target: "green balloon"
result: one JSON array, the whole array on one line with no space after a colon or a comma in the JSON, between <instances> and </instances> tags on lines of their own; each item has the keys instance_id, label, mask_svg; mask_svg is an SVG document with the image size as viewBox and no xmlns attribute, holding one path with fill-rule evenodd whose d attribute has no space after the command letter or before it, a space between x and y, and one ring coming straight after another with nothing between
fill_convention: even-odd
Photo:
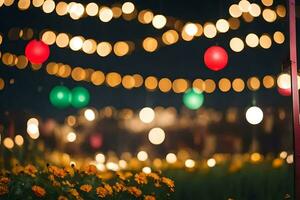
<instances>
[{"instance_id":1,"label":"green balloon","mask_svg":"<svg viewBox=\"0 0 300 200\"><path fill-rule=\"evenodd\" d=\"M52 105L59 108L64 108L69 106L71 101L71 95L70 91L67 87L61 86L57 86L53 88L50 93L49 98Z\"/></svg>"},{"instance_id":2,"label":"green balloon","mask_svg":"<svg viewBox=\"0 0 300 200\"><path fill-rule=\"evenodd\" d=\"M199 90L192 88L194 89L191 89L187 90L183 96L183 102L186 107L192 110L195 110L200 108L204 102L204 95Z\"/></svg>"},{"instance_id":3,"label":"green balloon","mask_svg":"<svg viewBox=\"0 0 300 200\"><path fill-rule=\"evenodd\" d=\"M85 106L88 105L88 104L90 100L90 95L88 91L88 90L82 87L77 87L72 90L72 98L71 102L72 106L76 108L80 108Z\"/></svg>"}]
</instances>

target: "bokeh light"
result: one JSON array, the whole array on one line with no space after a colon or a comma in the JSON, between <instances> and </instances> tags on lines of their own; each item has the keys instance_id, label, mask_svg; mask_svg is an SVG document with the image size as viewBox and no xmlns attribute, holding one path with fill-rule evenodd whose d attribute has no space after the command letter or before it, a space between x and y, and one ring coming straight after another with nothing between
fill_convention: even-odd
<instances>
[{"instance_id":1,"label":"bokeh light","mask_svg":"<svg viewBox=\"0 0 300 200\"><path fill-rule=\"evenodd\" d=\"M146 108L141 109L139 113L139 117L142 122L146 123L150 123L154 120L155 116L155 113L153 109L149 107L144 107Z\"/></svg>"},{"instance_id":2,"label":"bokeh light","mask_svg":"<svg viewBox=\"0 0 300 200\"><path fill-rule=\"evenodd\" d=\"M260 108L256 106L253 106L248 109L247 108L246 115L246 119L250 124L255 125L259 124L263 119L263 112Z\"/></svg>"},{"instance_id":3,"label":"bokeh light","mask_svg":"<svg viewBox=\"0 0 300 200\"><path fill-rule=\"evenodd\" d=\"M149 140L152 144L157 145L162 144L165 139L165 132L160 128L153 128L149 131L148 138Z\"/></svg>"}]
</instances>

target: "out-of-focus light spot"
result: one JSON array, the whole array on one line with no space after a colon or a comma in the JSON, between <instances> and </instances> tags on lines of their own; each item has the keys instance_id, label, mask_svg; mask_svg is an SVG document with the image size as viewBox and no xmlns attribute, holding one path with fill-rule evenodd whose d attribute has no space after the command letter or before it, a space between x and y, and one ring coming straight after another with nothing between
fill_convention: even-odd
<instances>
[{"instance_id":1,"label":"out-of-focus light spot","mask_svg":"<svg viewBox=\"0 0 300 200\"><path fill-rule=\"evenodd\" d=\"M138 152L137 156L138 160L142 161L146 161L148 159L148 155L147 152L143 151L139 151L141 152Z\"/></svg>"},{"instance_id":2,"label":"out-of-focus light spot","mask_svg":"<svg viewBox=\"0 0 300 200\"><path fill-rule=\"evenodd\" d=\"M86 109L84 113L85 118L89 121L93 121L95 118L95 112L91 109Z\"/></svg>"},{"instance_id":3,"label":"out-of-focus light spot","mask_svg":"<svg viewBox=\"0 0 300 200\"><path fill-rule=\"evenodd\" d=\"M281 153L280 151L279 157L282 159L286 159L288 155L286 151L282 151Z\"/></svg>"},{"instance_id":4,"label":"out-of-focus light spot","mask_svg":"<svg viewBox=\"0 0 300 200\"><path fill-rule=\"evenodd\" d=\"M159 144L163 143L163 142L165 139L165 132L160 128L154 128L150 130L148 136L149 141L153 144L155 145L159 145Z\"/></svg>"},{"instance_id":5,"label":"out-of-focus light spot","mask_svg":"<svg viewBox=\"0 0 300 200\"><path fill-rule=\"evenodd\" d=\"M125 2L122 6L122 12L125 14L130 14L134 11L135 7L133 3L131 2Z\"/></svg>"},{"instance_id":6,"label":"out-of-focus light spot","mask_svg":"<svg viewBox=\"0 0 300 200\"><path fill-rule=\"evenodd\" d=\"M216 160L213 158L211 158L207 160L207 163L208 167L214 167L216 164Z\"/></svg>"},{"instance_id":7,"label":"out-of-focus light spot","mask_svg":"<svg viewBox=\"0 0 300 200\"><path fill-rule=\"evenodd\" d=\"M168 153L166 156L166 161L171 164L175 163L177 160L177 156L173 153Z\"/></svg>"},{"instance_id":8,"label":"out-of-focus light spot","mask_svg":"<svg viewBox=\"0 0 300 200\"><path fill-rule=\"evenodd\" d=\"M67 141L70 142L75 142L77 137L75 133L73 132L69 132L67 135Z\"/></svg>"},{"instance_id":9,"label":"out-of-focus light spot","mask_svg":"<svg viewBox=\"0 0 300 200\"><path fill-rule=\"evenodd\" d=\"M294 158L293 154L291 154L287 156L286 160L288 164L292 164L294 162Z\"/></svg>"},{"instance_id":10,"label":"out-of-focus light spot","mask_svg":"<svg viewBox=\"0 0 300 200\"><path fill-rule=\"evenodd\" d=\"M150 174L151 172L151 168L149 167L143 167L142 170L145 174Z\"/></svg>"},{"instance_id":11,"label":"out-of-focus light spot","mask_svg":"<svg viewBox=\"0 0 300 200\"><path fill-rule=\"evenodd\" d=\"M22 146L24 144L24 140L22 136L20 135L16 135L14 139L15 143L17 144L15 145Z\"/></svg>"},{"instance_id":12,"label":"out-of-focus light spot","mask_svg":"<svg viewBox=\"0 0 300 200\"><path fill-rule=\"evenodd\" d=\"M237 52L241 52L244 48L244 43L240 38L236 37L235 37L231 39L230 42L230 47L233 51Z\"/></svg>"},{"instance_id":13,"label":"out-of-focus light spot","mask_svg":"<svg viewBox=\"0 0 300 200\"><path fill-rule=\"evenodd\" d=\"M194 168L195 166L195 161L191 159L187 159L185 162L185 166L188 168Z\"/></svg>"},{"instance_id":14,"label":"out-of-focus light spot","mask_svg":"<svg viewBox=\"0 0 300 200\"><path fill-rule=\"evenodd\" d=\"M155 116L155 113L153 109L149 107L146 107L142 109L141 110L139 113L139 117L142 122L146 123L150 123L154 120Z\"/></svg>"},{"instance_id":15,"label":"out-of-focus light spot","mask_svg":"<svg viewBox=\"0 0 300 200\"><path fill-rule=\"evenodd\" d=\"M259 124L263 119L263 112L260 108L256 106L253 106L249 108L246 112L246 119L250 124L255 125Z\"/></svg>"},{"instance_id":16,"label":"out-of-focus light spot","mask_svg":"<svg viewBox=\"0 0 300 200\"><path fill-rule=\"evenodd\" d=\"M156 15L153 17L152 24L156 29L161 29L166 25L167 21L166 17L162 15Z\"/></svg>"},{"instance_id":17,"label":"out-of-focus light spot","mask_svg":"<svg viewBox=\"0 0 300 200\"><path fill-rule=\"evenodd\" d=\"M12 149L14 146L14 141L12 139L7 137L7 139L6 137L3 141L3 145L8 149Z\"/></svg>"},{"instance_id":18,"label":"out-of-focus light spot","mask_svg":"<svg viewBox=\"0 0 300 200\"><path fill-rule=\"evenodd\" d=\"M96 162L100 163L104 163L105 161L105 155L101 153L99 153L95 155L95 158Z\"/></svg>"},{"instance_id":19,"label":"out-of-focus light spot","mask_svg":"<svg viewBox=\"0 0 300 200\"><path fill-rule=\"evenodd\" d=\"M112 10L108 7L102 7L99 12L99 17L102 22L108 22L113 18L113 14Z\"/></svg>"}]
</instances>

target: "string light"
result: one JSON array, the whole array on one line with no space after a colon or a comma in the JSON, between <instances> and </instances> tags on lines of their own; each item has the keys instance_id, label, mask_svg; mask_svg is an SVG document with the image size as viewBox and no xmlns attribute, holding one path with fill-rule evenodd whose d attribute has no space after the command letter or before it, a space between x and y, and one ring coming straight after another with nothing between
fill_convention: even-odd
<instances>
[{"instance_id":1,"label":"string light","mask_svg":"<svg viewBox=\"0 0 300 200\"><path fill-rule=\"evenodd\" d=\"M138 152L137 156L138 160L142 161L146 161L148 159L148 155L147 152L143 151L139 151L141 152Z\"/></svg>"},{"instance_id":2,"label":"string light","mask_svg":"<svg viewBox=\"0 0 300 200\"><path fill-rule=\"evenodd\" d=\"M211 168L215 166L216 164L216 160L213 158L211 158L207 160L207 163L208 167L212 167Z\"/></svg>"},{"instance_id":3,"label":"string light","mask_svg":"<svg viewBox=\"0 0 300 200\"><path fill-rule=\"evenodd\" d=\"M175 163L177 160L177 156L173 153L168 153L166 156L166 161L171 164Z\"/></svg>"},{"instance_id":4,"label":"string light","mask_svg":"<svg viewBox=\"0 0 300 200\"><path fill-rule=\"evenodd\" d=\"M187 159L185 162L185 166L188 168L194 168L195 166L195 161L191 159Z\"/></svg>"},{"instance_id":5,"label":"string light","mask_svg":"<svg viewBox=\"0 0 300 200\"><path fill-rule=\"evenodd\" d=\"M86 109L84 112L84 114L85 118L89 121L94 121L95 119L95 112L91 109Z\"/></svg>"},{"instance_id":6,"label":"string light","mask_svg":"<svg viewBox=\"0 0 300 200\"><path fill-rule=\"evenodd\" d=\"M135 7L133 3L129 2L125 2L122 6L122 12L126 14L130 14L134 11Z\"/></svg>"},{"instance_id":7,"label":"string light","mask_svg":"<svg viewBox=\"0 0 300 200\"><path fill-rule=\"evenodd\" d=\"M8 137L3 140L3 145L8 149L12 149L14 146L14 141L10 138Z\"/></svg>"},{"instance_id":8,"label":"string light","mask_svg":"<svg viewBox=\"0 0 300 200\"><path fill-rule=\"evenodd\" d=\"M99 163L104 163L105 161L105 155L101 153L99 153L95 155L95 160Z\"/></svg>"},{"instance_id":9,"label":"string light","mask_svg":"<svg viewBox=\"0 0 300 200\"><path fill-rule=\"evenodd\" d=\"M162 15L156 15L153 17L152 24L156 29L161 29L166 25L167 21L166 17Z\"/></svg>"},{"instance_id":10,"label":"string light","mask_svg":"<svg viewBox=\"0 0 300 200\"><path fill-rule=\"evenodd\" d=\"M231 39L230 42L230 48L235 52L240 52L244 49L244 45L243 41L239 38L237 37L235 37Z\"/></svg>"},{"instance_id":11,"label":"string light","mask_svg":"<svg viewBox=\"0 0 300 200\"><path fill-rule=\"evenodd\" d=\"M151 172L151 168L149 167L143 167L142 170L145 174L150 174Z\"/></svg>"},{"instance_id":12,"label":"string light","mask_svg":"<svg viewBox=\"0 0 300 200\"><path fill-rule=\"evenodd\" d=\"M260 108L256 106L253 106L249 108L246 112L246 119L250 124L255 125L259 124L263 119L263 112Z\"/></svg>"},{"instance_id":13,"label":"string light","mask_svg":"<svg viewBox=\"0 0 300 200\"><path fill-rule=\"evenodd\" d=\"M113 14L112 10L108 7L102 7L99 12L99 17L102 22L108 22L113 18Z\"/></svg>"},{"instance_id":14,"label":"string light","mask_svg":"<svg viewBox=\"0 0 300 200\"><path fill-rule=\"evenodd\" d=\"M139 117L142 122L146 123L150 123L154 120L155 116L155 113L153 109L149 107L144 107L146 108L141 109L139 113Z\"/></svg>"},{"instance_id":15,"label":"string light","mask_svg":"<svg viewBox=\"0 0 300 200\"><path fill-rule=\"evenodd\" d=\"M196 35L198 31L198 27L193 23L187 23L184 27L183 31L185 31L187 35L191 36L195 36Z\"/></svg>"},{"instance_id":16,"label":"string light","mask_svg":"<svg viewBox=\"0 0 300 200\"><path fill-rule=\"evenodd\" d=\"M227 20L223 19L219 19L216 23L216 27L219 32L224 33L228 31L229 29L229 24Z\"/></svg>"},{"instance_id":17,"label":"string light","mask_svg":"<svg viewBox=\"0 0 300 200\"><path fill-rule=\"evenodd\" d=\"M148 136L149 141L153 144L155 145L159 145L159 144L163 143L163 142L165 139L165 132L160 128L154 128L150 130Z\"/></svg>"},{"instance_id":18,"label":"string light","mask_svg":"<svg viewBox=\"0 0 300 200\"><path fill-rule=\"evenodd\" d=\"M21 146L24 144L24 140L22 136L20 135L16 135L14 139L16 145Z\"/></svg>"},{"instance_id":19,"label":"string light","mask_svg":"<svg viewBox=\"0 0 300 200\"><path fill-rule=\"evenodd\" d=\"M217 32L217 30L214 24L212 23L208 23L204 24L204 35L208 38L214 38L216 36Z\"/></svg>"},{"instance_id":20,"label":"string light","mask_svg":"<svg viewBox=\"0 0 300 200\"><path fill-rule=\"evenodd\" d=\"M69 132L67 135L67 141L70 142L75 142L76 138L77 138L76 134L73 132Z\"/></svg>"}]
</instances>

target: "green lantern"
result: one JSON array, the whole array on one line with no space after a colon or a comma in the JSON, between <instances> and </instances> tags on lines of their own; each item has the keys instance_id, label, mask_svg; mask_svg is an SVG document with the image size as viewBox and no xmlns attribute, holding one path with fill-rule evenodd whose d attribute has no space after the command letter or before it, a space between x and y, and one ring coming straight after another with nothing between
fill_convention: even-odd
<instances>
[{"instance_id":1,"label":"green lantern","mask_svg":"<svg viewBox=\"0 0 300 200\"><path fill-rule=\"evenodd\" d=\"M192 110L194 110L199 109L202 105L204 101L204 95L198 90L194 88L187 90L183 96L183 102L186 107Z\"/></svg>"},{"instance_id":2,"label":"green lantern","mask_svg":"<svg viewBox=\"0 0 300 200\"><path fill-rule=\"evenodd\" d=\"M90 95L88 91L88 90L82 87L77 87L72 90L72 98L71 102L72 106L76 108L80 108L85 106L88 105L88 104L90 100Z\"/></svg>"},{"instance_id":3,"label":"green lantern","mask_svg":"<svg viewBox=\"0 0 300 200\"><path fill-rule=\"evenodd\" d=\"M71 102L71 95L70 91L67 87L61 86L57 86L53 88L50 93L49 98L52 105L59 108L64 108L69 106Z\"/></svg>"}]
</instances>

